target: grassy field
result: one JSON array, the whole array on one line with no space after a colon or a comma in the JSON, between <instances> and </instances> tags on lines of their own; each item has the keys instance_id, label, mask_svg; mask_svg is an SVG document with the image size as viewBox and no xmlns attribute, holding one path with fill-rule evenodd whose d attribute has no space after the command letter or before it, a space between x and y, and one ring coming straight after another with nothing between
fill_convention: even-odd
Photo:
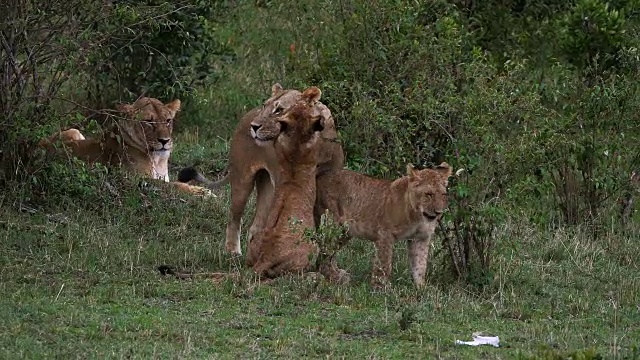
<instances>
[{"instance_id":1,"label":"grassy field","mask_svg":"<svg viewBox=\"0 0 640 360\"><path fill-rule=\"evenodd\" d=\"M376 291L367 283L373 246L356 240L340 256L339 262L352 273L352 283L344 286L333 285L313 276L281 278L270 284L260 284L239 259L228 259L222 251L228 204L228 189L215 199L192 198L161 188L138 188L136 180L120 179L129 184L100 204L73 205L83 199L58 197L56 203L19 203L20 197L9 193L0 198L0 328L0 358L394 358L501 359L524 358L638 358L640 354L640 261L640 229L636 226L623 233L602 228L597 236L581 229L537 228L515 215L500 227L495 239L494 277L483 289L453 281L444 265L448 260L437 242L426 289L415 290L407 269L405 244L397 243L391 288ZM218 159L208 168L222 168L227 144L219 138L206 145L196 135L184 133L179 136L175 164L187 164L210 156ZM221 281L207 279L183 280L160 276L155 268L162 263L193 271L216 271L234 274ZM501 348L454 345L456 339L469 340L474 331L501 337Z\"/></svg>"}]
</instances>

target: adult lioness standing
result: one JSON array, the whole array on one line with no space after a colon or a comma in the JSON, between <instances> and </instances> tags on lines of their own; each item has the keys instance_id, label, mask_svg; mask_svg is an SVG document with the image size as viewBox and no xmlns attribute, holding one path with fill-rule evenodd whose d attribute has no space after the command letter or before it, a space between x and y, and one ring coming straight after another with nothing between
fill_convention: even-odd
<instances>
[{"instance_id":1,"label":"adult lioness standing","mask_svg":"<svg viewBox=\"0 0 640 360\"><path fill-rule=\"evenodd\" d=\"M212 190L227 182L231 184L231 203L228 222L226 229L225 251L234 254L241 254L240 228L241 220L247 201L255 186L257 195L255 215L248 234L248 242L250 243L255 234L265 227L265 223L273 197L273 187L277 180L279 165L273 147L273 140L280 134L281 124L277 119L302 100L302 93L292 89L285 90L277 83L272 86L272 96L265 101L262 107L255 108L242 117L232 136L230 149L228 171L226 176L218 182L209 181L193 169L185 169L179 176L179 181L199 180ZM312 115L322 118L324 128L320 133L318 174L333 171L344 167L344 152L337 138L337 133L331 111L318 100L310 109Z\"/></svg>"},{"instance_id":2,"label":"adult lioness standing","mask_svg":"<svg viewBox=\"0 0 640 360\"><path fill-rule=\"evenodd\" d=\"M409 238L408 245L410 266L414 283L419 287L424 284L431 242L437 223L447 206L447 185L453 169L446 163L442 163L433 169L415 170L411 165L407 165L407 175L393 181L377 179L345 169L320 176L317 181L317 199L315 211L315 224L319 223L320 217L327 209L335 221L348 226L348 236L364 237L374 242L376 249L376 256L373 267L372 278L373 285L383 285L387 282L391 272L393 245L395 241ZM322 250L318 260L321 273L330 279L339 279L347 274L336 266L333 257L336 253L324 254ZM340 240L342 244L346 243L348 237Z\"/></svg>"}]
</instances>

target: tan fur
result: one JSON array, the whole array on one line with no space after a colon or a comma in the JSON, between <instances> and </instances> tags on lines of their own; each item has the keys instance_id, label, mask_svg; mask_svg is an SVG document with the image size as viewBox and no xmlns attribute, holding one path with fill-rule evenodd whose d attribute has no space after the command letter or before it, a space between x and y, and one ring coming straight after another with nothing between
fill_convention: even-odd
<instances>
[{"instance_id":1,"label":"tan fur","mask_svg":"<svg viewBox=\"0 0 640 360\"><path fill-rule=\"evenodd\" d=\"M169 182L168 167L168 162L173 146L172 135L174 118L180 109L181 103L178 99L166 104L154 98L143 97L131 104L120 104L115 107L120 112L113 127L96 138L86 138L76 129L68 129L40 140L39 146L49 149L54 151L56 142L61 142L71 154L89 163L101 163L108 166L123 167L132 172L151 178ZM198 194L203 194L208 190L179 183L172 183L180 189Z\"/></svg>"},{"instance_id":2,"label":"tan fur","mask_svg":"<svg viewBox=\"0 0 640 360\"><path fill-rule=\"evenodd\" d=\"M66 144L75 141L85 140L85 138L81 132L76 129L72 128L67 130L61 131L50 136L46 138L43 138L39 141L38 146L45 148L49 147L53 147L53 144L59 141Z\"/></svg>"},{"instance_id":3,"label":"tan fur","mask_svg":"<svg viewBox=\"0 0 640 360\"><path fill-rule=\"evenodd\" d=\"M407 169L407 175L393 181L372 178L349 170L341 170L318 177L317 182L317 205L314 213L318 224L320 215L328 209L334 220L342 224L347 224L349 236L367 238L375 243L376 253L372 274L372 282L376 285L387 283L391 272L393 245L395 241L411 238L408 243L409 261L414 283L418 286L423 286L426 271L431 240L438 221L447 205L447 185L453 169L447 164L443 163L433 169L415 170L410 164ZM324 258L320 258L318 262L322 273L330 279L343 276L343 271L336 267L333 258L334 253ZM349 238L345 238L340 243L344 244Z\"/></svg>"},{"instance_id":4,"label":"tan fur","mask_svg":"<svg viewBox=\"0 0 640 360\"><path fill-rule=\"evenodd\" d=\"M314 226L313 212L316 194L316 172L322 153L323 141L320 134L324 129L324 117L315 111L315 104L319 99L321 94L319 88L311 87L303 92L301 101L286 114L277 120L283 127L274 144L273 150L279 165L275 178L274 199L270 207L264 230L254 234L254 238L249 244L249 250L247 256L247 265L252 266L255 272L262 276L275 277L285 273L305 271L311 263L310 259L317 251L316 245L302 238L304 231Z\"/></svg>"},{"instance_id":5,"label":"tan fur","mask_svg":"<svg viewBox=\"0 0 640 360\"><path fill-rule=\"evenodd\" d=\"M216 183L209 182L207 186L213 189L226 181L230 181L231 193L231 205L226 233L225 250L233 254L241 254L240 229L241 219L248 199L255 186L257 195L255 215L248 234L249 244L255 235L264 228L273 196L273 187L279 174L279 165L275 154L273 140L280 134L280 122L276 119L290 111L292 107L302 99L302 93L291 89L285 90L277 83L272 86L272 95L261 107L253 109L243 116L232 137L229 158L228 173L225 178ZM337 133L331 111L318 100L310 110L312 116L321 116L325 126L321 134L318 174L344 167L344 155L342 147L337 141Z\"/></svg>"}]
</instances>

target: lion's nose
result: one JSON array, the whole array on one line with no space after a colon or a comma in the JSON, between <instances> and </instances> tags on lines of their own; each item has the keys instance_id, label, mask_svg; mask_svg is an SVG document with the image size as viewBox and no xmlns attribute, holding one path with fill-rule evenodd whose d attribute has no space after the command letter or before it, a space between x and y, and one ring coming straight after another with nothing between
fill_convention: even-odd
<instances>
[{"instance_id":1,"label":"lion's nose","mask_svg":"<svg viewBox=\"0 0 640 360\"><path fill-rule=\"evenodd\" d=\"M170 140L170 138L158 138L158 142L160 142L163 146L167 144Z\"/></svg>"},{"instance_id":2,"label":"lion's nose","mask_svg":"<svg viewBox=\"0 0 640 360\"><path fill-rule=\"evenodd\" d=\"M260 129L261 125L251 124L251 127L254 132L256 132Z\"/></svg>"}]
</instances>

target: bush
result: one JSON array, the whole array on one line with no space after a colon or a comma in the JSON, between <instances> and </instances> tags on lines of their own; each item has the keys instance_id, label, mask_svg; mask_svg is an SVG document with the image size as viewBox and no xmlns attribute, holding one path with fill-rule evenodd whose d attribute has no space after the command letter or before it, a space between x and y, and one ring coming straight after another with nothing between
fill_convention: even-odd
<instances>
[{"instance_id":1,"label":"bush","mask_svg":"<svg viewBox=\"0 0 640 360\"><path fill-rule=\"evenodd\" d=\"M564 3L511 1L503 2L433 1L428 3L385 1L371 3L357 0L330 4L302 4L285 0L258 7L243 1L231 14L230 33L243 33L243 42L234 44L238 54L251 54L228 65L228 76L220 81L234 88L266 88L275 80L289 87L320 86L324 101L334 113L347 156L347 167L373 175L388 177L400 176L407 162L426 167L445 161L467 171L468 178L453 185L452 191L461 192L452 197L451 215L444 225L458 228L457 233L448 235L464 240L460 252L471 251L477 239L489 250L492 230L510 212L527 216L537 223L597 224L605 222L639 154L632 150L640 137L637 127L638 90L634 80L638 70L637 33L639 23L630 0L608 4L591 0ZM490 251L483 251L477 259L464 260L468 270L475 261L490 274ZM264 33L273 34L265 47ZM584 15L590 19L585 30ZM265 94L254 92L261 99Z\"/></svg>"},{"instance_id":2,"label":"bush","mask_svg":"<svg viewBox=\"0 0 640 360\"><path fill-rule=\"evenodd\" d=\"M408 162L424 168L447 160L455 169L464 168L468 177L455 183L453 199L448 227L459 223L457 238L479 238L513 209L539 224L604 225L616 207L630 173L640 165L638 118L640 102L637 81L640 71L638 37L640 21L634 1L579 0L560 3L553 1L438 1L424 2L354 0L337 2L259 1L209 2L192 0L175 3L160 1L81 2L62 5L51 4L37 8L16 0L3 14L2 30L10 45L0 49L0 65L11 70L17 61L19 71L9 71L2 80L0 104L5 120L0 125L4 178L29 168L28 150L34 139L68 123L88 123L78 115L77 103L110 108L114 99L129 99L142 93L158 97L187 97L180 125L203 127L200 137L226 137L235 125L234 119L265 99L273 82L295 89L317 84L323 91L322 99L334 113L346 153L348 167L374 176L393 177L401 175ZM469 217L478 223L470 226Z\"/></svg>"},{"instance_id":3,"label":"bush","mask_svg":"<svg viewBox=\"0 0 640 360\"><path fill-rule=\"evenodd\" d=\"M233 59L234 54L227 49L224 44L215 38L216 22L225 6L223 3L198 0L171 2L148 0L150 1L119 1L109 8L107 17L96 24L95 31L98 37L92 45L99 48L89 60L87 69L88 75L92 80L89 89L89 98L99 105L107 105L116 97L135 98L144 93L152 94L156 97L168 98L189 96L196 88L214 83L219 75L215 68L216 62L227 58Z\"/></svg>"},{"instance_id":4,"label":"bush","mask_svg":"<svg viewBox=\"0 0 640 360\"><path fill-rule=\"evenodd\" d=\"M215 81L216 73L213 69L216 62L225 57L233 57L214 37L216 17L224 5L202 1L167 2L163 1L133 2L78 1L40 4L17 0L1 4L0 47L0 65L4 75L0 81L0 111L3 119L0 123L0 183L16 177L22 181L26 179L36 140L72 122L82 127L90 124L90 119L85 119L83 115L101 114L100 108L112 108L114 100L124 98L126 102L143 94L156 97L186 96L197 87Z\"/></svg>"}]
</instances>

